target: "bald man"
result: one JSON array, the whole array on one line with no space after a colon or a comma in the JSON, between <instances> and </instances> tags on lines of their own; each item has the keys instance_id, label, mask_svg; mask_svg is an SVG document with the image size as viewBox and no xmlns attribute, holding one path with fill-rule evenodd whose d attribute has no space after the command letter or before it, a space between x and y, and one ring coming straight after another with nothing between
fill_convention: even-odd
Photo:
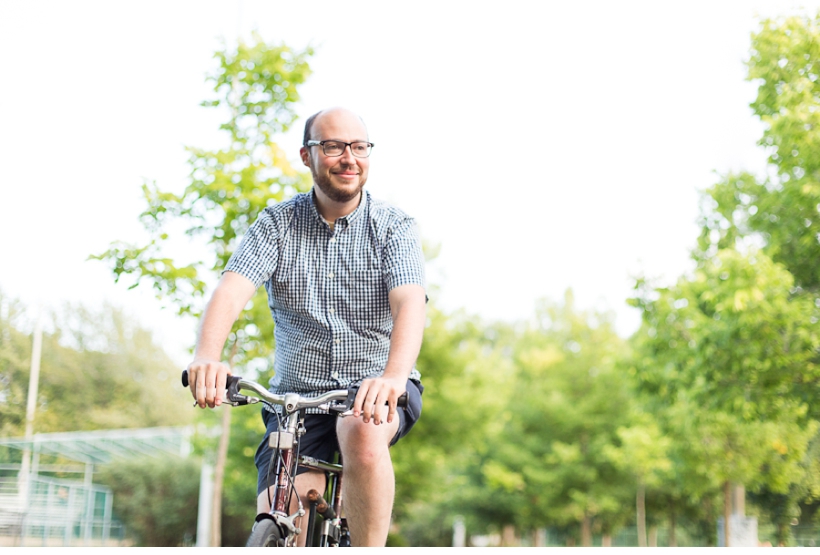
<instances>
[{"instance_id":1,"label":"bald man","mask_svg":"<svg viewBox=\"0 0 820 555\"><path fill-rule=\"evenodd\" d=\"M260 285L265 285L275 325L276 354L270 390L278 394L293 392L309 397L361 383L351 419L322 414L308 414L299 454L330 461L337 450L345 460L345 508L353 546L385 546L394 498L394 477L389 447L409 432L421 413L421 378L414 366L421 344L425 319L425 287L423 258L418 230L414 220L396 208L374 199L363 189L369 173L371 145L363 119L344 108L332 108L313 115L306 122L300 158L310 169L314 184L312 191L266 208L249 230L227 265L201 320L193 363L188 366L191 391L200 407L221 405L229 368L219 360L232 325ZM266 473L272 456L267 436L277 429L277 417L265 409L262 416L268 430L255 455L259 472L257 508L260 513L269 511ZM296 487L303 496L310 489L325 490L325 473L300 469ZM396 408L397 398L407 390L408 408Z\"/></svg>"}]
</instances>

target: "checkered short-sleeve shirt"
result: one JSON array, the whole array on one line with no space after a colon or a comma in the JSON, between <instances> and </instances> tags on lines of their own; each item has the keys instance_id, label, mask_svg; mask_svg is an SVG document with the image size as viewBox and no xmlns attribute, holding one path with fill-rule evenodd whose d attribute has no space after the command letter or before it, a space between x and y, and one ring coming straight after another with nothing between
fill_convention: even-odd
<instances>
[{"instance_id":1,"label":"checkered short-sleeve shirt","mask_svg":"<svg viewBox=\"0 0 820 555\"><path fill-rule=\"evenodd\" d=\"M265 285L275 326L276 349L274 362L275 374L270 383L271 390L278 393L293 392L312 395L346 387L365 378L380 375L386 366L392 329L388 292L396 287L407 284L425 285L424 264L419 233L414 220L396 208L374 199L366 192L356 210L335 222L334 230L320 217L310 192L267 208L250 228L224 270L242 274L257 286ZM418 371L414 368L410 377L420 379Z\"/></svg>"}]
</instances>

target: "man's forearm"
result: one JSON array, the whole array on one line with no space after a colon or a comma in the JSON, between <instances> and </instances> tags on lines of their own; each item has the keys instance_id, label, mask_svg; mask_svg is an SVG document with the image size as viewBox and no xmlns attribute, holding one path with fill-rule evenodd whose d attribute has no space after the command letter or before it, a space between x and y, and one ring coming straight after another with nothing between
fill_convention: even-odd
<instances>
[{"instance_id":1,"label":"man's forearm","mask_svg":"<svg viewBox=\"0 0 820 555\"><path fill-rule=\"evenodd\" d=\"M201 320L197 336L194 358L199 359L220 360L223 348L232 327L239 313L235 307L235 302L226 294L221 292L217 289L206 307Z\"/></svg>"},{"instance_id":2,"label":"man's forearm","mask_svg":"<svg viewBox=\"0 0 820 555\"><path fill-rule=\"evenodd\" d=\"M385 368L383 376L389 378L400 378L407 379L417 359L422 342L426 313L423 290L419 287L421 294L417 293L409 296L396 305L393 329L391 336L390 347L387 364Z\"/></svg>"}]
</instances>

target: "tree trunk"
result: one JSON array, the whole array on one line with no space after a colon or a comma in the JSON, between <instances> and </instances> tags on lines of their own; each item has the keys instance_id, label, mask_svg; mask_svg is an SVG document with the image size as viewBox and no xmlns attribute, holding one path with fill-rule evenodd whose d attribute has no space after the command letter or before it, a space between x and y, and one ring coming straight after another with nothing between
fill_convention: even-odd
<instances>
[{"instance_id":1,"label":"tree trunk","mask_svg":"<svg viewBox=\"0 0 820 555\"><path fill-rule=\"evenodd\" d=\"M724 489L724 547L730 547L730 526L729 522L732 510L732 496L731 498L732 490L730 482L727 480L724 484L723 491Z\"/></svg>"},{"instance_id":2,"label":"tree trunk","mask_svg":"<svg viewBox=\"0 0 820 555\"><path fill-rule=\"evenodd\" d=\"M222 404L221 432L214 472L214 482L212 502L211 529L211 547L221 547L221 506L225 469L230 438L231 420L231 406ZM239 339L238 335L234 338L228 363L232 373L234 360L237 351Z\"/></svg>"},{"instance_id":3,"label":"tree trunk","mask_svg":"<svg viewBox=\"0 0 820 555\"><path fill-rule=\"evenodd\" d=\"M612 547L612 536L609 534L606 534L602 535L602 547Z\"/></svg>"},{"instance_id":4,"label":"tree trunk","mask_svg":"<svg viewBox=\"0 0 820 555\"><path fill-rule=\"evenodd\" d=\"M638 538L638 547L647 547L646 530L645 499L645 487L642 482L639 481L637 490L636 499L637 532Z\"/></svg>"},{"instance_id":5,"label":"tree trunk","mask_svg":"<svg viewBox=\"0 0 820 555\"><path fill-rule=\"evenodd\" d=\"M582 520L581 535L581 545L584 547L591 547L592 545L591 516L586 512Z\"/></svg>"},{"instance_id":6,"label":"tree trunk","mask_svg":"<svg viewBox=\"0 0 820 555\"><path fill-rule=\"evenodd\" d=\"M221 433L214 473L214 483L211 521L212 525L211 534L211 547L221 547L221 506L224 476L230 436L231 411L229 406L222 405Z\"/></svg>"},{"instance_id":7,"label":"tree trunk","mask_svg":"<svg viewBox=\"0 0 820 555\"><path fill-rule=\"evenodd\" d=\"M648 534L648 547L658 547L658 526L650 526Z\"/></svg>"},{"instance_id":8,"label":"tree trunk","mask_svg":"<svg viewBox=\"0 0 820 555\"><path fill-rule=\"evenodd\" d=\"M507 547L513 547L517 545L516 539L515 528L513 525L505 525L502 530L501 545Z\"/></svg>"},{"instance_id":9,"label":"tree trunk","mask_svg":"<svg viewBox=\"0 0 820 555\"><path fill-rule=\"evenodd\" d=\"M674 504L672 504L669 517L669 547L677 547L676 536L676 516L674 510Z\"/></svg>"}]
</instances>

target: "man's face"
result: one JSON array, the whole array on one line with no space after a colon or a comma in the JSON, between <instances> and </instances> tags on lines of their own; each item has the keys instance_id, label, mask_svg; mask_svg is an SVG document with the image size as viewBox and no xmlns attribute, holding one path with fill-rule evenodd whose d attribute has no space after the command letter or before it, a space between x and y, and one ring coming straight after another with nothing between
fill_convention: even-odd
<instances>
[{"instance_id":1,"label":"man's face","mask_svg":"<svg viewBox=\"0 0 820 555\"><path fill-rule=\"evenodd\" d=\"M321 146L302 147L300 153L304 164L310 168L315 185L330 199L336 202L348 202L358 197L367 180L369 165L369 158L358 158L353 156L348 146L341 156L331 157L325 155ZM310 133L310 139L319 141L336 140L348 143L356 141L367 141L367 131L358 116L346 110L336 109L319 114L314 121Z\"/></svg>"}]
</instances>

